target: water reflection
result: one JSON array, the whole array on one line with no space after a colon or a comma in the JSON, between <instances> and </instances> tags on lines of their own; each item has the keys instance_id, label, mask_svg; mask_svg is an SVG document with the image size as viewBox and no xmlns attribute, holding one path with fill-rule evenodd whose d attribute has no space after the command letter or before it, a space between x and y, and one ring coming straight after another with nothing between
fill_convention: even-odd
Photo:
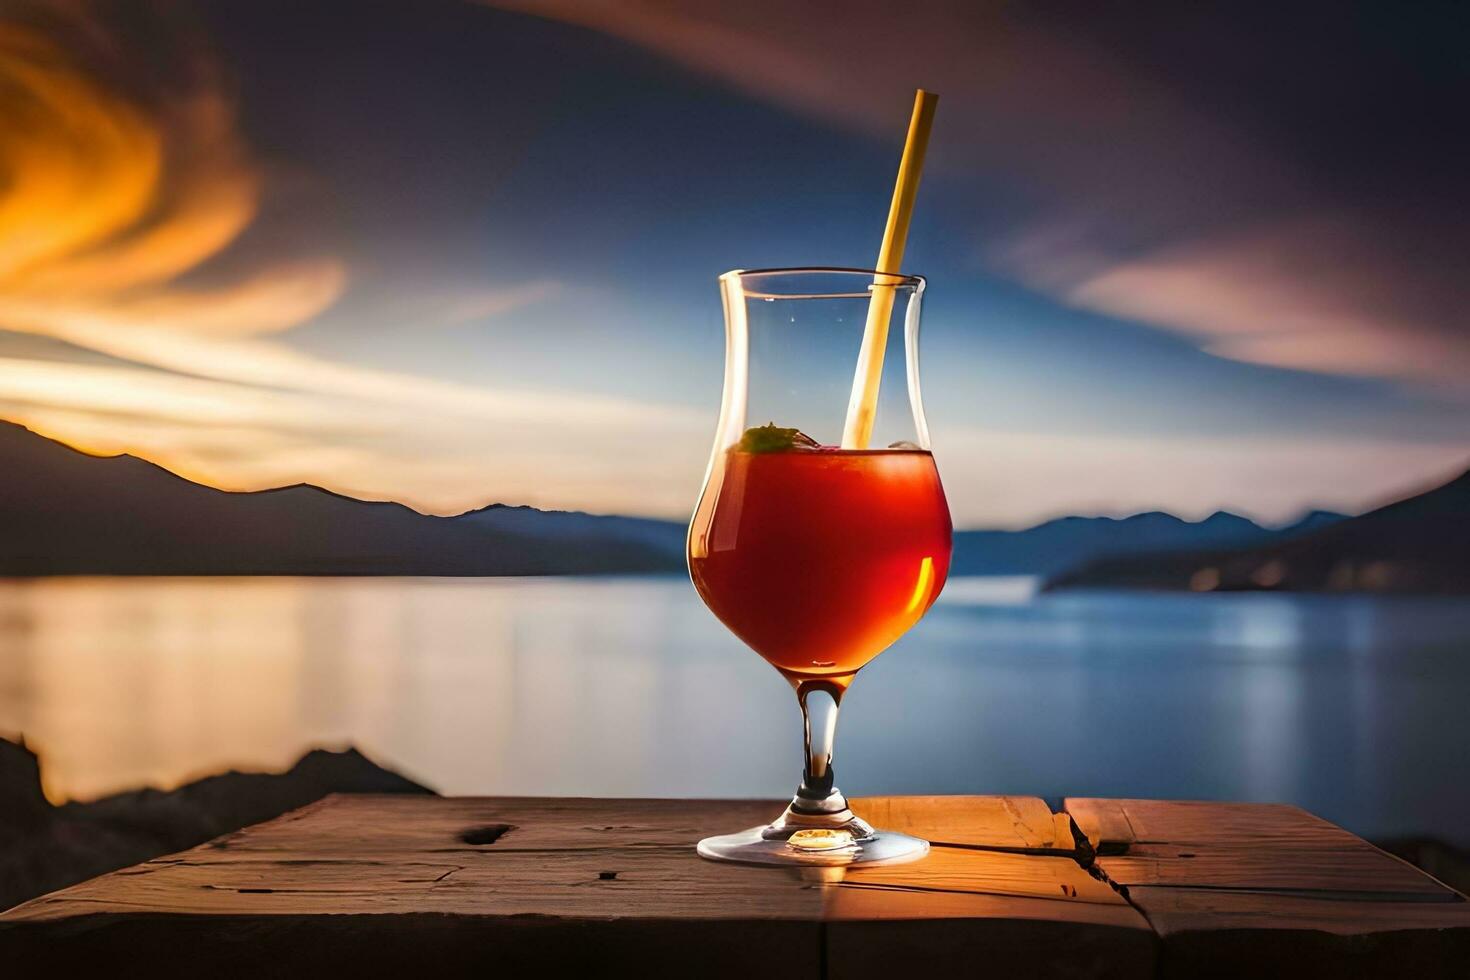
<instances>
[{"instance_id":1,"label":"water reflection","mask_svg":"<svg viewBox=\"0 0 1470 980\"><path fill-rule=\"evenodd\" d=\"M75 579L0 584L0 730L24 732L43 752L52 797L88 797L145 783L165 786L227 766L280 768L312 744L353 744L448 793L784 796L799 771L799 725L793 697L778 675L721 629L681 580ZM1457 774L1466 745L1460 718L1470 685L1470 607L1454 600L1228 595L1035 594L1029 583L959 580L920 626L863 673L845 709L836 766L849 792L977 792L1281 800L1299 803L1366 834L1424 831L1463 841L1470 788Z\"/></svg>"}]
</instances>

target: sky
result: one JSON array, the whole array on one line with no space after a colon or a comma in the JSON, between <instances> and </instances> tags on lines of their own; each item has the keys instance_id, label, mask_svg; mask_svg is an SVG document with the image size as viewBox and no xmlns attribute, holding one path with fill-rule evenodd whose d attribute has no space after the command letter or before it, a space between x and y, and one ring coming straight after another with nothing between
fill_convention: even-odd
<instances>
[{"instance_id":1,"label":"sky","mask_svg":"<svg viewBox=\"0 0 1470 980\"><path fill-rule=\"evenodd\" d=\"M0 416L94 453L130 452L212 486L245 490L301 482L444 514L498 502L683 519L696 498L718 412L724 347L716 276L730 268L873 265L915 87L942 96L905 264L925 277L924 392L935 451L957 526L1025 526L1052 516L1165 509L1194 519L1224 508L1278 524L1314 507L1357 511L1463 470L1470 460L1470 297L1465 276L1470 66L1460 51L1470 12L1461 4L1155 4L1109 12L1088 3L858 3L392 0L201 0L192 4L13 0L0 7Z\"/></svg>"}]
</instances>

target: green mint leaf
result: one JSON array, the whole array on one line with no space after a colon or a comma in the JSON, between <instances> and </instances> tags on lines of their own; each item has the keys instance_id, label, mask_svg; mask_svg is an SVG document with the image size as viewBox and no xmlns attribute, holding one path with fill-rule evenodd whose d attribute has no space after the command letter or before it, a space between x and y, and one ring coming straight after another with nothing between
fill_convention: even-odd
<instances>
[{"instance_id":1,"label":"green mint leaf","mask_svg":"<svg viewBox=\"0 0 1470 980\"><path fill-rule=\"evenodd\" d=\"M739 452L755 454L819 448L819 443L796 428L777 427L773 422L762 426L748 428L735 448Z\"/></svg>"}]
</instances>

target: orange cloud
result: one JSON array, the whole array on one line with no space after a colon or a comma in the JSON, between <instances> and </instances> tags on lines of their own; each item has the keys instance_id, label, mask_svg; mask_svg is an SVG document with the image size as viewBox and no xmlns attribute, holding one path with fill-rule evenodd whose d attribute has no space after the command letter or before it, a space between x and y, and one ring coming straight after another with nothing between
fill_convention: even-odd
<instances>
[{"instance_id":1,"label":"orange cloud","mask_svg":"<svg viewBox=\"0 0 1470 980\"><path fill-rule=\"evenodd\" d=\"M159 133L137 111L98 92L66 62L61 52L45 39L12 25L0 25L0 90L7 124L0 139L7 179L0 205L0 278L12 288L37 275L37 269L95 244L141 218L151 203L162 173L163 147Z\"/></svg>"},{"instance_id":2,"label":"orange cloud","mask_svg":"<svg viewBox=\"0 0 1470 980\"><path fill-rule=\"evenodd\" d=\"M0 174L0 330L48 337L116 360L111 364L0 358L0 415L92 452L136 454L211 485L244 490L304 481L367 497L400 499L430 511L455 512L498 498L557 506L622 505L645 510L651 498L636 489L653 477L687 496L697 475L641 448L683 438L696 462L707 434L702 417L627 400L555 392L494 390L336 361L295 349L276 337L330 308L347 286L347 269L332 255L285 261L222 280L212 264L257 218L264 185L238 134L231 107L208 71L164 88L167 94L148 106L110 90L63 46L32 28L0 21ZM544 280L508 290L468 291L449 317L455 322L497 315L555 295L558 285ZM615 453L614 462L579 462Z\"/></svg>"},{"instance_id":3,"label":"orange cloud","mask_svg":"<svg viewBox=\"0 0 1470 980\"><path fill-rule=\"evenodd\" d=\"M0 24L0 107L8 122L0 145L0 161L8 179L0 198L0 325L9 330L39 333L88 344L70 325L75 322L124 330L137 323L158 331L245 334L284 330L314 316L337 298L345 281L341 263L323 258L266 271L249 280L213 289L179 287L175 280L201 266L233 242L256 216L261 184L238 141L228 103L209 87L185 91L153 115L105 90L52 41L14 25Z\"/></svg>"}]
</instances>

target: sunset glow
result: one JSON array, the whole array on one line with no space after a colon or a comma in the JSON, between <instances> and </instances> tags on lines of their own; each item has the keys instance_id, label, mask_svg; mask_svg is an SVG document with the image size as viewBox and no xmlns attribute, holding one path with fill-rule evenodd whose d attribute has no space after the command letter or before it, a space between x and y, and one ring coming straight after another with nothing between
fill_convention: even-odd
<instances>
[{"instance_id":1,"label":"sunset glow","mask_svg":"<svg viewBox=\"0 0 1470 980\"><path fill-rule=\"evenodd\" d=\"M820 24L851 44L809 45L811 13L763 3L747 18L707 5L467 3L429 13L383 4L370 31L338 30L329 11L287 15L212 4L133 11L24 4L0 21L0 416L96 454L132 453L214 487L254 489L300 482L446 514L496 501L683 518L699 484L721 381L718 274L741 265L870 264L915 80L944 92L949 120L935 145L907 264L930 277L926 344L931 425L959 526L1027 524L1058 513L1121 513L1157 507L1196 517L1224 507L1279 522L1315 505L1354 510L1454 472L1470 457L1470 353L1448 272L1422 255L1452 254L1455 231L1423 204L1438 178L1405 156L1400 194L1335 195L1299 146L1210 111L1184 72L1154 80L1031 17L1007 21L938 4L915 16L914 44L866 51L876 34ZM535 93L514 87L537 50L557 50L560 75ZM331 59L263 44L264 33L319 41L331 28ZM379 36L438 52L407 76ZM786 146L779 168L762 147Z\"/></svg>"},{"instance_id":2,"label":"sunset glow","mask_svg":"<svg viewBox=\"0 0 1470 980\"><path fill-rule=\"evenodd\" d=\"M498 473L502 493L553 503L583 503L586 485L563 501L534 483L536 450L476 463L412 453L416 434L439 425L514 427L520 441L554 443L567 428L595 435L602 429L697 430L682 414L615 398L531 391L506 392L323 359L268 338L310 321L337 301L348 281L346 265L330 255L267 263L206 286L187 281L241 237L260 211L262 176L238 137L233 108L202 71L199 87L149 113L106 91L61 49L39 34L8 25L0 38L6 116L24 121L3 140L3 166L10 179L0 203L0 327L12 334L34 334L110 358L108 365L55 360L0 359L0 404L7 418L93 453L140 455L192 479L237 491L305 481L363 496L399 498L431 511L452 512L485 503L485 489L468 484L480 466ZM554 287L539 281L498 293L481 292L450 312L454 322L496 316L552 294Z\"/></svg>"}]
</instances>

